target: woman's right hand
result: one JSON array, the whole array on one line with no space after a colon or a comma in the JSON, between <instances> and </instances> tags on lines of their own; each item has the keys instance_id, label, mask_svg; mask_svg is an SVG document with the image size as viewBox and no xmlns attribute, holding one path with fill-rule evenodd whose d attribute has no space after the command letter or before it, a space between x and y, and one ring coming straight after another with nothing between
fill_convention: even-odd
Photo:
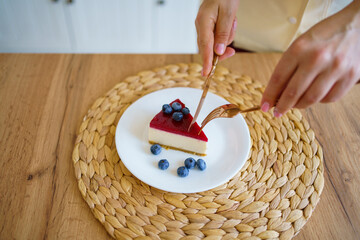
<instances>
[{"instance_id":1,"label":"woman's right hand","mask_svg":"<svg viewBox=\"0 0 360 240\"><path fill-rule=\"evenodd\" d=\"M239 2L238 0L204 0L199 9L195 23L197 32L197 40L199 51L203 61L203 68L202 75L207 76L211 70L214 50L221 60L225 59L235 54L235 50L227 46L233 41L236 28L236 14Z\"/></svg>"}]
</instances>

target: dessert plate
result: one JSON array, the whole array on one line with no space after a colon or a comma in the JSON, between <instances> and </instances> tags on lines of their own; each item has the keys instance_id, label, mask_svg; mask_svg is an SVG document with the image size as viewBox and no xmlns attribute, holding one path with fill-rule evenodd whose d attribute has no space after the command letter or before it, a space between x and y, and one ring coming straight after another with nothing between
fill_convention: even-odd
<instances>
[{"instance_id":1,"label":"dessert plate","mask_svg":"<svg viewBox=\"0 0 360 240\"><path fill-rule=\"evenodd\" d=\"M202 92L200 89L188 88L170 88L153 92L140 98L126 109L119 121L116 129L115 140L117 150L120 157L125 166L135 177L149 185L165 191L181 193L190 193L206 191L225 183L238 173L245 163L248 158L251 146L251 142L249 130L245 120L240 114L233 118L229 119L222 118L216 119L207 124L204 131L208 138L208 143L207 156L201 157L180 151L163 149L159 155L153 155L150 150L151 145L148 141L148 130L151 119L162 109L162 105L170 102L178 98L190 109L191 115L196 110L197 104ZM209 92L205 100L202 111L200 113L197 122L200 124L203 119L215 108L221 105L229 103L221 97ZM184 160L189 157L193 157L196 161L199 158L205 159L207 166L205 170L201 171L196 168L191 169L187 177L182 178L177 175L177 168L184 165ZM171 166L166 170L162 170L158 168L158 161L162 159L167 159Z\"/></svg>"}]
</instances>

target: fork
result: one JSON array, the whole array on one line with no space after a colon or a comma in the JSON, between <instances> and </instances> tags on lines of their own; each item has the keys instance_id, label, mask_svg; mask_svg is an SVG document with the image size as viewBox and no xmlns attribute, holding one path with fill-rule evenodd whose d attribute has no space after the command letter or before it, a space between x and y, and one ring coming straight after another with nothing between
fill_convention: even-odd
<instances>
[{"instance_id":1,"label":"fork","mask_svg":"<svg viewBox=\"0 0 360 240\"><path fill-rule=\"evenodd\" d=\"M226 104L216 108L211 112L208 115L203 121L201 124L201 127L199 133L200 134L202 130L205 126L207 123L216 118L231 118L235 116L240 113L245 113L258 110L260 109L260 106L258 106L244 110L240 110L240 109L237 105L233 104Z\"/></svg>"}]
</instances>

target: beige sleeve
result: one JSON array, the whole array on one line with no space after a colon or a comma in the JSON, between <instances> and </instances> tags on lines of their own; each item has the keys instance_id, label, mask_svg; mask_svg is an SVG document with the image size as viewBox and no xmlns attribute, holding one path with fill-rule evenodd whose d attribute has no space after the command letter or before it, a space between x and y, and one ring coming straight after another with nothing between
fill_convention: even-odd
<instances>
[{"instance_id":1,"label":"beige sleeve","mask_svg":"<svg viewBox=\"0 0 360 240\"><path fill-rule=\"evenodd\" d=\"M257 52L270 51L285 51L292 42L295 39L314 25L325 18L337 12L349 4L352 0L263 0L241 0L237 14L238 23L234 41L234 46L245 49Z\"/></svg>"},{"instance_id":2,"label":"beige sleeve","mask_svg":"<svg viewBox=\"0 0 360 240\"><path fill-rule=\"evenodd\" d=\"M308 0L240 0L240 4L237 13L237 28L234 41L234 45L237 47L257 52L266 51L284 51L288 47L292 40L298 29L306 7L308 3Z\"/></svg>"}]
</instances>

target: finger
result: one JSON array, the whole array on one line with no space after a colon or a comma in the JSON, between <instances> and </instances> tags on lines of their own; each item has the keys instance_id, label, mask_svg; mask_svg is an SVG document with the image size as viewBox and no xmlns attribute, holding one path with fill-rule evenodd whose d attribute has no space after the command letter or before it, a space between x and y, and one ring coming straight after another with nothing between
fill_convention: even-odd
<instances>
[{"instance_id":1,"label":"finger","mask_svg":"<svg viewBox=\"0 0 360 240\"><path fill-rule=\"evenodd\" d=\"M300 99L295 106L299 108L304 108L308 107L313 104L319 102L329 93L332 88L336 83L340 79L344 78L344 69L347 69L347 65L345 61L339 61L335 59L332 63L326 70L319 74L308 89ZM345 77L348 79L354 79L355 77L351 71Z\"/></svg>"},{"instance_id":2,"label":"finger","mask_svg":"<svg viewBox=\"0 0 360 240\"><path fill-rule=\"evenodd\" d=\"M285 52L283 56L280 60L276 67L264 92L261 102L261 109L266 112L275 105L279 97L286 86L289 80L295 71L297 67L297 63L296 58L292 57L289 53Z\"/></svg>"},{"instance_id":3,"label":"finger","mask_svg":"<svg viewBox=\"0 0 360 240\"><path fill-rule=\"evenodd\" d=\"M230 12L231 9L221 8L220 6L219 11L219 13L215 28L214 47L214 51L219 55L223 55L228 44L228 41L230 37L230 33L232 29L234 20L235 18L235 13Z\"/></svg>"},{"instance_id":4,"label":"finger","mask_svg":"<svg viewBox=\"0 0 360 240\"><path fill-rule=\"evenodd\" d=\"M206 15L201 15L203 16L197 18L196 22L196 26L198 34L198 45L200 54L202 58L203 64L202 76L206 76L210 73L212 65L213 54L214 38L214 33L213 33L215 25L215 22L213 17Z\"/></svg>"},{"instance_id":5,"label":"finger","mask_svg":"<svg viewBox=\"0 0 360 240\"><path fill-rule=\"evenodd\" d=\"M212 47L209 47L210 45L209 46L205 48L207 49L203 49L202 56L203 65L202 76L206 76L209 75L210 72L212 67L213 52ZM208 41L212 43L214 41Z\"/></svg>"},{"instance_id":6,"label":"finger","mask_svg":"<svg viewBox=\"0 0 360 240\"><path fill-rule=\"evenodd\" d=\"M203 69L201 70L201 74L204 78L206 76L210 73L212 66L212 60L210 64L209 63L209 62L206 63L207 60L205 59L212 59L213 57L213 51L208 52L204 54L200 48L199 49L199 54L201 55L203 63ZM198 46L200 46L199 36L197 39ZM206 54L210 54L212 56L206 56Z\"/></svg>"},{"instance_id":7,"label":"finger","mask_svg":"<svg viewBox=\"0 0 360 240\"><path fill-rule=\"evenodd\" d=\"M232 48L231 47L227 47L223 55L220 56L219 59L221 61L226 59L234 55L236 51Z\"/></svg>"},{"instance_id":8,"label":"finger","mask_svg":"<svg viewBox=\"0 0 360 240\"><path fill-rule=\"evenodd\" d=\"M337 101L342 97L348 92L349 92L352 87L357 83L356 77L352 76L352 78L348 73L347 76L340 78L333 86L327 94L320 102L325 103L333 102Z\"/></svg>"},{"instance_id":9,"label":"finger","mask_svg":"<svg viewBox=\"0 0 360 240\"><path fill-rule=\"evenodd\" d=\"M220 56L219 59L221 61L226 59L232 56L236 53L235 49L234 49L230 47L226 47L226 49L223 55ZM230 35L228 42L228 45L234 40L235 32L237 25L237 19L235 18L233 22L233 25L231 30Z\"/></svg>"},{"instance_id":10,"label":"finger","mask_svg":"<svg viewBox=\"0 0 360 240\"><path fill-rule=\"evenodd\" d=\"M337 101L342 97L350 90L353 85L354 84L350 84L344 79L340 79L342 80L337 81L330 90L327 94L320 102L325 103L333 102Z\"/></svg>"},{"instance_id":11,"label":"finger","mask_svg":"<svg viewBox=\"0 0 360 240\"><path fill-rule=\"evenodd\" d=\"M300 108L306 108L315 103L320 102L320 100L324 98L333 86L335 83L337 79L335 76L329 75L329 72L324 72L320 74L319 74L308 89L306 91L304 94L296 104L295 107Z\"/></svg>"},{"instance_id":12,"label":"finger","mask_svg":"<svg viewBox=\"0 0 360 240\"><path fill-rule=\"evenodd\" d=\"M293 75L285 88L281 94L274 110L275 117L280 117L293 107L297 103L304 93L309 87L317 74L317 69L310 70L309 67L299 67Z\"/></svg>"},{"instance_id":13,"label":"finger","mask_svg":"<svg viewBox=\"0 0 360 240\"><path fill-rule=\"evenodd\" d=\"M234 40L236 30L237 24L237 19L235 18L233 22L232 29L231 27L230 35L228 40L227 45L231 44Z\"/></svg>"}]
</instances>

